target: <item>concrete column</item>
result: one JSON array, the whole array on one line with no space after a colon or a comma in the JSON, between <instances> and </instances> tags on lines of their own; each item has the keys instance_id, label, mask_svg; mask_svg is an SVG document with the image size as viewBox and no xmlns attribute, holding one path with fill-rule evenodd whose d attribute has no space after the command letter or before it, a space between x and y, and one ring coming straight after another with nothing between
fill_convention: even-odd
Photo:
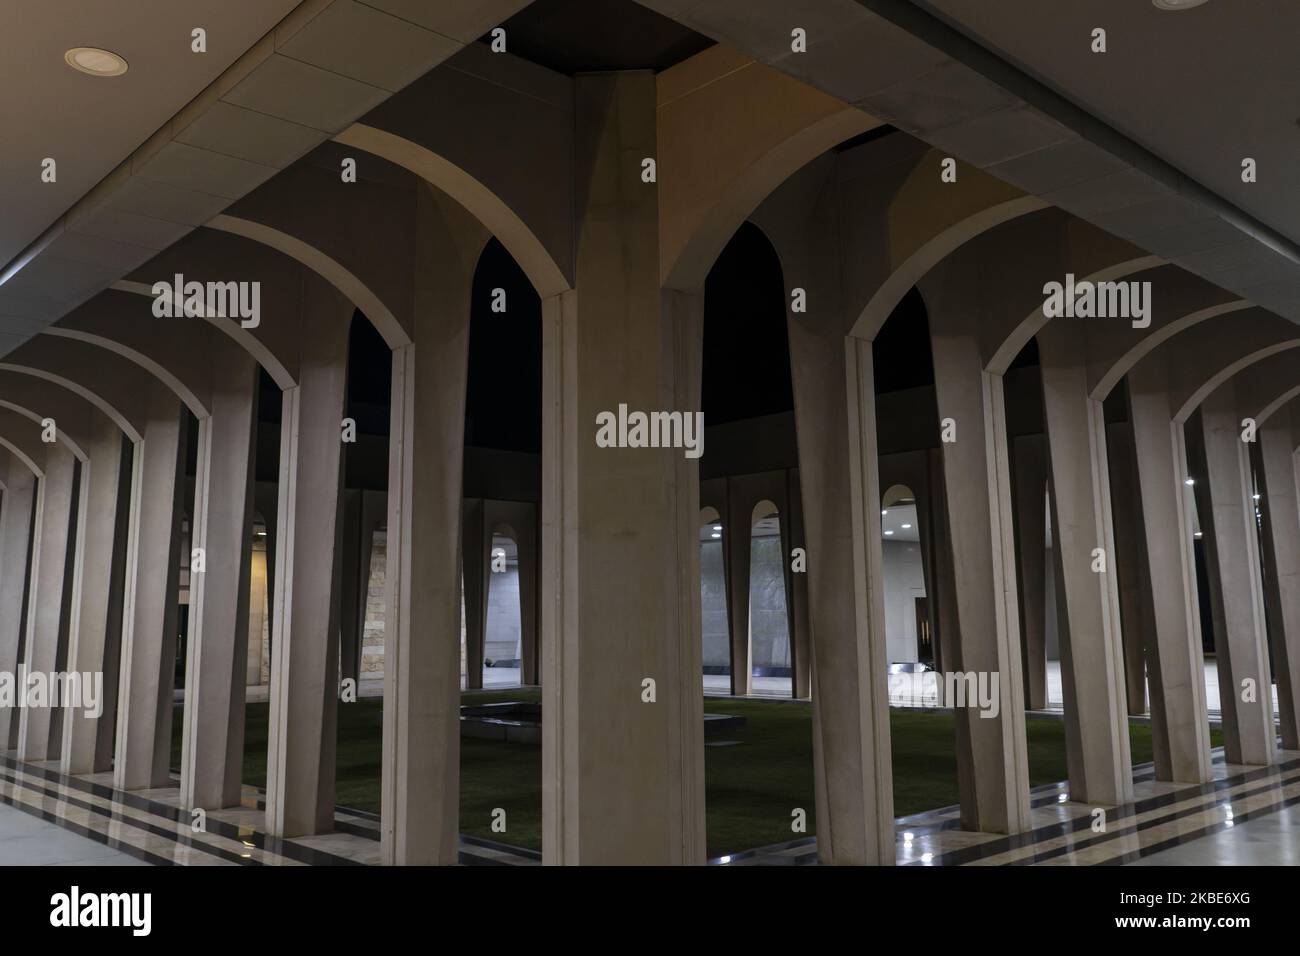
<instances>
[{"instance_id":1,"label":"concrete column","mask_svg":"<svg viewBox=\"0 0 1300 956\"><path fill-rule=\"evenodd\" d=\"M536 507L530 507L528 524L518 529L518 569L522 639L521 683L527 686L536 686L540 679L539 601L539 542Z\"/></svg>"},{"instance_id":2,"label":"concrete column","mask_svg":"<svg viewBox=\"0 0 1300 956\"><path fill-rule=\"evenodd\" d=\"M942 275L927 296L939 416L955 424L955 440L941 443L952 554L959 636L953 659L944 661L949 672L985 674L990 692L997 674L997 716L986 716L972 705L956 708L959 751L967 750L973 774L973 802L962 802L961 820L964 829L1017 834L1030 826L1026 743L1006 430L1001 377L985 372L978 342L978 320L965 293L973 287L961 277L950 283Z\"/></svg>"},{"instance_id":3,"label":"concrete column","mask_svg":"<svg viewBox=\"0 0 1300 956\"><path fill-rule=\"evenodd\" d=\"M730 635L731 689L733 696L747 696L752 694L752 645L750 637L750 589L752 538L752 508L756 503L739 500L732 483L728 481L727 510L723 531L727 545L725 569L727 579L728 615Z\"/></svg>"},{"instance_id":4,"label":"concrete column","mask_svg":"<svg viewBox=\"0 0 1300 956\"><path fill-rule=\"evenodd\" d=\"M367 577L363 577L361 567L368 564L369 551L362 552L361 516L363 491L356 489L345 489L343 493L343 544L340 625L340 682L349 679L358 680L360 675L360 660L361 644L364 627L364 608L367 595Z\"/></svg>"},{"instance_id":5,"label":"concrete column","mask_svg":"<svg viewBox=\"0 0 1300 956\"><path fill-rule=\"evenodd\" d=\"M107 617L109 623L106 629L103 653L104 711L97 723L93 762L93 772L104 772L113 769L119 703L122 693L121 669L123 636L125 632L126 584L131 543L130 527L134 460L133 446L127 443L123 446L118 492L116 525Z\"/></svg>"},{"instance_id":6,"label":"concrete column","mask_svg":"<svg viewBox=\"0 0 1300 956\"><path fill-rule=\"evenodd\" d=\"M464 502L462 538L462 576L464 592L466 659L466 689L479 689L483 688L483 674L490 560L490 537L486 525L485 503L481 498Z\"/></svg>"},{"instance_id":7,"label":"concrete column","mask_svg":"<svg viewBox=\"0 0 1300 956\"><path fill-rule=\"evenodd\" d=\"M1053 551L1063 586L1056 599L1065 608L1069 626L1061 634L1061 660L1068 748L1076 755L1070 766L1070 797L1074 801L1115 805L1132 802L1133 790L1124 665L1109 488L1105 425L1101 403L1089 398L1085 348L1078 325L1050 322L1039 334L1043 399L1053 491L1052 502Z\"/></svg>"},{"instance_id":8,"label":"concrete column","mask_svg":"<svg viewBox=\"0 0 1300 956\"><path fill-rule=\"evenodd\" d=\"M121 538L126 534L125 488L130 476L123 471L126 458L123 433L108 417L95 415L93 444L88 450L89 461L83 470L86 506L83 519L83 549L76 589L77 597L70 626L67 671L104 675L101 701L103 709L99 717L88 716L81 707L64 711L65 727L61 752L63 774L85 774L109 768L97 761L101 720L112 722L106 666L108 650L120 651L121 613L120 579Z\"/></svg>"},{"instance_id":9,"label":"concrete column","mask_svg":"<svg viewBox=\"0 0 1300 956\"><path fill-rule=\"evenodd\" d=\"M0 670L17 674L24 639L30 564L34 526L40 501L39 480L27 467L6 454L3 501L0 513ZM0 749L8 749L16 745L19 720L15 719L20 712L15 708L0 708Z\"/></svg>"},{"instance_id":10,"label":"concrete column","mask_svg":"<svg viewBox=\"0 0 1300 956\"><path fill-rule=\"evenodd\" d=\"M1188 452L1193 475L1205 478L1195 486L1197 510L1203 535L1213 614L1226 761L1233 764L1266 765L1276 760L1276 744L1259 553L1248 446L1241 440L1234 391L1230 381L1214 391L1203 403L1198 414L1188 425Z\"/></svg>"},{"instance_id":11,"label":"concrete column","mask_svg":"<svg viewBox=\"0 0 1300 956\"><path fill-rule=\"evenodd\" d=\"M928 453L923 451L922 455L926 462L922 470L926 473L914 491L917 516L917 529L922 568L922 579L927 601L927 612L925 624L929 628L932 658L931 662L938 670L941 666L937 638L937 602L934 581L935 559L934 551L933 506L929 485Z\"/></svg>"},{"instance_id":12,"label":"concrete column","mask_svg":"<svg viewBox=\"0 0 1300 956\"><path fill-rule=\"evenodd\" d=\"M284 390L281 433L278 520L276 543L266 807L268 833L288 837L330 831L334 822L339 596L341 553L339 512L342 480L341 426L346 400L348 333L354 308L333 290L309 284L305 305L313 320L313 334L304 338L298 387Z\"/></svg>"},{"instance_id":13,"label":"concrete column","mask_svg":"<svg viewBox=\"0 0 1300 956\"><path fill-rule=\"evenodd\" d=\"M79 552L78 518L83 513L77 459L64 444L55 443L47 446L44 476L42 480L40 529L32 559L33 575L25 659L28 673L50 674L64 669ZM21 710L18 752L19 760L42 761L60 757L63 705L58 706L30 707Z\"/></svg>"},{"instance_id":14,"label":"concrete column","mask_svg":"<svg viewBox=\"0 0 1300 956\"><path fill-rule=\"evenodd\" d=\"M258 395L258 369L251 356L243 353L229 355L215 374L210 417L199 422L195 504L190 549L203 549L204 570L191 572L181 770L181 798L183 807L212 809L240 804L242 785L245 699L252 541L252 493Z\"/></svg>"},{"instance_id":15,"label":"concrete column","mask_svg":"<svg viewBox=\"0 0 1300 956\"><path fill-rule=\"evenodd\" d=\"M1026 707L1034 711L1046 708L1046 639L1045 596L1046 546L1046 459L1043 435L1018 436L1013 443L1012 463L1014 467L1016 548L1020 606L1021 642Z\"/></svg>"},{"instance_id":16,"label":"concrete column","mask_svg":"<svg viewBox=\"0 0 1300 956\"><path fill-rule=\"evenodd\" d=\"M1157 779L1193 783L1208 782L1211 770L1208 721L1205 701L1203 659L1192 550L1190 517L1187 513L1184 480L1187 470L1183 428L1172 421L1167 372L1158 355L1141 362L1129 375L1130 408L1136 453L1142 525L1146 544L1155 636L1146 646Z\"/></svg>"},{"instance_id":17,"label":"concrete column","mask_svg":"<svg viewBox=\"0 0 1300 956\"><path fill-rule=\"evenodd\" d=\"M650 71L581 75L575 78L575 168L579 170L574 289L543 301L543 572L542 631L544 859L550 863L700 864L704 862L703 702L698 574L698 466L681 448L597 447L597 414L627 410L698 412L702 342L702 296L660 290L658 269L659 228L657 186L642 181L642 159L656 155L656 86Z\"/></svg>"},{"instance_id":18,"label":"concrete column","mask_svg":"<svg viewBox=\"0 0 1300 956\"><path fill-rule=\"evenodd\" d=\"M267 482L259 482L255 485L254 496L254 507L261 516L267 533L264 539L268 612L273 618L275 601L276 563L277 543L280 524L279 519L279 490L278 481L274 484ZM274 638L273 629L270 629L268 642L273 644ZM281 444L285 440L281 430Z\"/></svg>"},{"instance_id":19,"label":"concrete column","mask_svg":"<svg viewBox=\"0 0 1300 956\"><path fill-rule=\"evenodd\" d=\"M1115 548L1113 563L1118 585L1125 661L1125 675L1129 714L1145 714L1148 710L1146 684L1146 644L1154 638L1154 623L1144 536L1140 533L1141 509L1138 500L1136 461L1131 421L1108 426L1108 456Z\"/></svg>"},{"instance_id":20,"label":"concrete column","mask_svg":"<svg viewBox=\"0 0 1300 956\"><path fill-rule=\"evenodd\" d=\"M269 588L265 538L259 538L260 546L255 541L251 556L249 602L250 606L246 662L244 677L246 687L262 685L262 645L264 630L267 624L267 615Z\"/></svg>"},{"instance_id":21,"label":"concrete column","mask_svg":"<svg viewBox=\"0 0 1300 956\"><path fill-rule=\"evenodd\" d=\"M774 209L764 225L777 240L787 286L806 289L809 310L787 315L796 422L811 634L810 663L814 742L814 776L819 860L828 864L893 864L895 852L883 592L883 553L874 385L870 342L845 337L856 313L841 302L841 266L833 210L799 201L787 209Z\"/></svg>"},{"instance_id":22,"label":"concrete column","mask_svg":"<svg viewBox=\"0 0 1300 956\"><path fill-rule=\"evenodd\" d=\"M133 449L132 484L114 772L114 787L127 790L169 785L170 752L178 610L179 549L187 423L187 416L178 399L158 383L150 383L149 414L142 440Z\"/></svg>"},{"instance_id":23,"label":"concrete column","mask_svg":"<svg viewBox=\"0 0 1300 956\"><path fill-rule=\"evenodd\" d=\"M356 570L358 575L357 633L358 637L357 662L359 679L366 677L365 656L366 625L370 611L370 581L376 534L384 526L387 519L387 492L367 490L361 492L359 547L359 559Z\"/></svg>"},{"instance_id":24,"label":"concrete column","mask_svg":"<svg viewBox=\"0 0 1300 956\"><path fill-rule=\"evenodd\" d=\"M382 861L394 864L456 864L459 838L460 565L464 424L473 274L487 233L447 198L423 189L419 197L414 343L394 351L389 474L381 850Z\"/></svg>"},{"instance_id":25,"label":"concrete column","mask_svg":"<svg viewBox=\"0 0 1300 956\"><path fill-rule=\"evenodd\" d=\"M1297 712L1297 697L1300 693L1300 511L1297 506L1296 483L1290 414L1284 409L1277 413L1278 422L1268 421L1258 435L1254 448L1262 514L1266 592L1273 667L1277 680L1283 749L1300 751L1300 716Z\"/></svg>"},{"instance_id":26,"label":"concrete column","mask_svg":"<svg viewBox=\"0 0 1300 956\"><path fill-rule=\"evenodd\" d=\"M811 696L811 639L808 600L808 583L807 572L795 573L791 571L791 548L806 548L806 533L804 527L801 493L797 471L789 469L786 473L788 512L788 521L783 519L781 527L786 543L785 559L787 590L787 608L791 625L792 697L807 698Z\"/></svg>"},{"instance_id":27,"label":"concrete column","mask_svg":"<svg viewBox=\"0 0 1300 956\"><path fill-rule=\"evenodd\" d=\"M941 674L950 669L948 662L955 660L959 638L955 588L952 567L951 536L948 523L946 487L941 450L937 448L928 452L929 476L931 491L929 495L933 569L927 587L932 587L934 605L933 614L936 631L936 668ZM959 783L970 778L969 771L962 772L962 761L969 755L965 749L958 748Z\"/></svg>"}]
</instances>

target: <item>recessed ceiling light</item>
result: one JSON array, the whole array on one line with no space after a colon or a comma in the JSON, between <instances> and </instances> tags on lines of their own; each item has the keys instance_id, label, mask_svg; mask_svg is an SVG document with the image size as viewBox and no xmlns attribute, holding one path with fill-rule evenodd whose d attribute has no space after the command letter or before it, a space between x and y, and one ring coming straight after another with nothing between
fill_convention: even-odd
<instances>
[{"instance_id":1,"label":"recessed ceiling light","mask_svg":"<svg viewBox=\"0 0 1300 956\"><path fill-rule=\"evenodd\" d=\"M1193 8L1204 4L1208 0L1153 0L1154 6L1161 10L1172 11L1181 11Z\"/></svg>"},{"instance_id":2,"label":"recessed ceiling light","mask_svg":"<svg viewBox=\"0 0 1300 956\"><path fill-rule=\"evenodd\" d=\"M905 529L909 529L913 526L909 523L905 523L901 525L901 529L907 530Z\"/></svg>"},{"instance_id":3,"label":"recessed ceiling light","mask_svg":"<svg viewBox=\"0 0 1300 956\"><path fill-rule=\"evenodd\" d=\"M104 49L79 47L68 50L65 54L65 62L74 69L90 75L107 77L123 75L128 70L128 63L120 56Z\"/></svg>"}]
</instances>

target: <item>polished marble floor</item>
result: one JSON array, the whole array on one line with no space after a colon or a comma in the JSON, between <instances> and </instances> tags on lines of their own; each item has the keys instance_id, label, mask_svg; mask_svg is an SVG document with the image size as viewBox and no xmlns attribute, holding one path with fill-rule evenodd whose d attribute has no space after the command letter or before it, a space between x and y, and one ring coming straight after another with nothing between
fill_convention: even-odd
<instances>
[{"instance_id":1,"label":"polished marble floor","mask_svg":"<svg viewBox=\"0 0 1300 956\"><path fill-rule=\"evenodd\" d=\"M0 804L0 866L44 865L49 866L143 866L148 864L91 836L78 833L11 806Z\"/></svg>"},{"instance_id":2,"label":"polished marble floor","mask_svg":"<svg viewBox=\"0 0 1300 956\"><path fill-rule=\"evenodd\" d=\"M1218 866L1249 865L1288 866L1300 865L1300 806L1291 804L1269 814L1241 822L1199 839L1153 853L1137 861L1133 865L1150 866L1213 865Z\"/></svg>"},{"instance_id":3,"label":"polished marble floor","mask_svg":"<svg viewBox=\"0 0 1300 956\"><path fill-rule=\"evenodd\" d=\"M142 862L161 865L371 865L379 863L379 820L372 814L338 809L333 833L284 840L266 835L263 794L257 789L245 786L241 806L208 812L201 822L180 807L179 785L127 792L113 790L111 773L65 776L51 763L21 763L10 753L0 753L0 806L23 813ZM465 865L540 865L539 854L462 836L459 862ZM42 862L34 843L31 850L13 863ZM57 862L63 850L52 842L49 862Z\"/></svg>"},{"instance_id":4,"label":"polished marble floor","mask_svg":"<svg viewBox=\"0 0 1300 956\"><path fill-rule=\"evenodd\" d=\"M1151 765L1135 768L1135 801L1120 807L1100 807L1072 801L1065 782L1038 787L1031 794L1032 830L1010 835L962 830L956 806L896 820L896 861L901 865L1293 864L1300 859L1300 752L1282 751L1274 767L1245 767L1226 764L1218 750L1210 783L1199 786L1156 781ZM375 815L338 809L333 833L283 840L265 835L263 794L245 786L242 806L209 812L200 827L180 805L177 785L126 793L112 789L110 773L64 776L51 764L20 763L12 754L0 755L0 865L138 862L168 865L373 865L379 862L378 821ZM804 865L817 863L815 836L712 860L720 865ZM539 853L461 836L460 863L467 865L539 865Z\"/></svg>"},{"instance_id":5,"label":"polished marble floor","mask_svg":"<svg viewBox=\"0 0 1300 956\"><path fill-rule=\"evenodd\" d=\"M1070 801L1066 783L1049 784L1031 791L1032 830L1022 834L1006 835L962 830L955 806L896 820L896 860L899 865L1176 865L1182 863L1222 865L1267 864L1300 858L1300 823L1295 808L1300 802L1300 751L1279 751L1279 763L1269 767L1248 767L1225 764L1221 749L1216 750L1212 782L1200 786L1156 781L1151 765L1135 768L1135 801L1125 806L1097 806ZM710 861L721 865L804 865L816 863L816 838L807 838Z\"/></svg>"}]
</instances>

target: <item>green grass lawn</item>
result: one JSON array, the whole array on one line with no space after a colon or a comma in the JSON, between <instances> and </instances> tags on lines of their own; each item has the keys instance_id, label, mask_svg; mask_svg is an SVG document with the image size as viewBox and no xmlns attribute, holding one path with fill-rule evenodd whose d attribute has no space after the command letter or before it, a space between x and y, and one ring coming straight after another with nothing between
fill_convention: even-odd
<instances>
[{"instance_id":1,"label":"green grass lawn","mask_svg":"<svg viewBox=\"0 0 1300 956\"><path fill-rule=\"evenodd\" d=\"M714 856L791 839L791 811L798 807L807 811L808 833L815 833L811 709L806 704L705 699L705 711L743 716L748 724L735 745L706 747L706 804L709 856ZM461 738L460 832L534 849L541 846L541 746ZM903 816L958 803L953 716L891 710L895 815ZM379 812L382 702L372 699L339 705L336 800L339 805ZM1064 721L1036 719L1026 721L1031 786L1064 780L1067 776ZM265 786L268 704L247 705L245 739L245 783ZM1149 725L1130 725L1132 759L1135 766L1153 759ZM466 694L466 701L539 700L537 690ZM497 806L507 810L507 833L491 833L491 813ZM180 765L180 710L174 720L172 766ZM1221 744L1221 733L1212 731L1213 745Z\"/></svg>"}]
</instances>

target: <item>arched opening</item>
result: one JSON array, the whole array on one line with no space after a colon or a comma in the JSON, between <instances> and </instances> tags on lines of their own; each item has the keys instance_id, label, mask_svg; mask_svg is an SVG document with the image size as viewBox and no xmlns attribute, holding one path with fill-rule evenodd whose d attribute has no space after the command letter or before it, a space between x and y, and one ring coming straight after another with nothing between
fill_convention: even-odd
<instances>
[{"instance_id":1,"label":"arched opening","mask_svg":"<svg viewBox=\"0 0 1300 956\"><path fill-rule=\"evenodd\" d=\"M540 537L542 416L541 299L525 272L502 243L493 237L483 248L472 279L464 435L461 577L462 714L460 750L460 831L479 840L538 852L542 846L542 758L537 587ZM506 830L493 827L497 809L506 811Z\"/></svg>"},{"instance_id":2,"label":"arched opening","mask_svg":"<svg viewBox=\"0 0 1300 956\"><path fill-rule=\"evenodd\" d=\"M702 508L699 529L705 705L705 779L708 855L712 857L815 833L812 710L805 701L792 704L769 698L790 697L799 674L806 683L797 696L806 699L810 652L805 564L792 569L790 551L804 548L787 325L787 294L779 257L763 232L748 222L735 233L713 265L705 285L701 403L706 427L706 452L700 462ZM806 810L806 829L791 831L791 808Z\"/></svg>"},{"instance_id":3,"label":"arched opening","mask_svg":"<svg viewBox=\"0 0 1300 956\"><path fill-rule=\"evenodd\" d=\"M882 496L881 518L886 639L887 654L891 675L918 675L934 669L936 661L936 645L922 558L916 495L908 485L896 484L886 489Z\"/></svg>"}]
</instances>

